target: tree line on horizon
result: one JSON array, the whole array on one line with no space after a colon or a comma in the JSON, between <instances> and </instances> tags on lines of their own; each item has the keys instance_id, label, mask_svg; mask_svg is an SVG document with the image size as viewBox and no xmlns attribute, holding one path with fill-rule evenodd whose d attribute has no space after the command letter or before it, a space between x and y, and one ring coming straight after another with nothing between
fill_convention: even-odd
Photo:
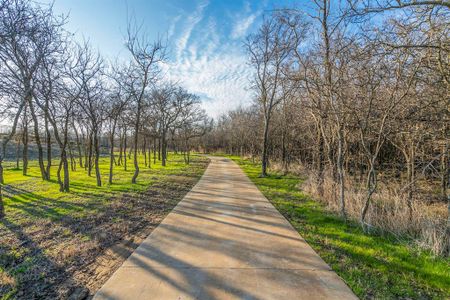
<instances>
[{"instance_id":1,"label":"tree line on horizon","mask_svg":"<svg viewBox=\"0 0 450 300\"><path fill-rule=\"evenodd\" d=\"M206 133L212 126L212 121L201 107L199 97L165 78L160 66L167 60L167 44L161 39L151 41L132 17L128 22L124 45L130 58L124 61L109 62L86 41L77 42L65 28L67 17L55 14L51 6L24 0L0 0L0 119L10 124L8 132L2 134L0 149L0 219L4 214L1 186L7 184L3 176L7 145L14 141L17 146L17 167L21 155L23 175L27 175L30 143L36 148L39 171L43 180L50 180L55 176L62 192L70 192L70 173L78 167L85 169L89 176L95 176L97 187L103 184L99 166L101 151L100 139L108 139L109 165L108 183L113 184L114 167L119 166L127 167L127 157L131 160L135 170L130 182L136 183L140 172L139 155L144 154L146 166L151 166L150 152L153 148L154 162L157 153L162 165L166 165L169 138L185 155L185 159L188 164L192 140ZM54 158L55 146L59 155Z\"/></svg>"},{"instance_id":2,"label":"tree line on horizon","mask_svg":"<svg viewBox=\"0 0 450 300\"><path fill-rule=\"evenodd\" d=\"M412 237L439 254L450 253L449 149L450 59L450 1L381 1L351 0L345 1L313 0L307 10L296 6L281 8L266 14L258 30L248 36L244 43L248 56L248 63L255 73L251 82L255 101L251 107L238 108L221 116L213 130L203 138L205 146L209 151L218 150L259 159L262 177L268 176L268 165L285 172L302 167L309 176L307 188L311 194L325 202L344 218L357 220L367 233L380 228L396 235Z\"/></svg>"}]
</instances>

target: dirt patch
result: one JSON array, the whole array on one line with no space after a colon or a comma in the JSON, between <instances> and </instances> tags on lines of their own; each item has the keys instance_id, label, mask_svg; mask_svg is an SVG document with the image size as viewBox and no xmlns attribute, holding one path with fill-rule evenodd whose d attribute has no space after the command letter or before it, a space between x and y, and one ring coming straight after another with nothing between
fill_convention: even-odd
<instances>
[{"instance_id":1,"label":"dirt patch","mask_svg":"<svg viewBox=\"0 0 450 300\"><path fill-rule=\"evenodd\" d=\"M195 172L189 172L186 176L168 175L159 180L143 193L127 193L118 198L112 199L94 213L82 218L66 216L57 220L39 219L31 219L26 225L22 224L18 225L2 219L3 226L0 230L0 298L37 299L84 299L93 295L141 242L163 219L194 185L198 181L208 162L202 161Z\"/></svg>"}]
</instances>

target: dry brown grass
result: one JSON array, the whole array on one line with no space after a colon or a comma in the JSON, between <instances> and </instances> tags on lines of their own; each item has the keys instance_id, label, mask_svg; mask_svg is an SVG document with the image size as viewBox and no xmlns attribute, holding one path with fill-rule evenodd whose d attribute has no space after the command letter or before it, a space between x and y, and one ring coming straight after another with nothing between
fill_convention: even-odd
<instances>
[{"instance_id":1,"label":"dry brown grass","mask_svg":"<svg viewBox=\"0 0 450 300\"><path fill-rule=\"evenodd\" d=\"M367 216L367 222L375 228L392 234L398 238L410 240L422 248L431 250L436 255L444 256L449 254L450 240L446 231L447 221L447 208L445 203L430 203L419 196L414 200L411 213L408 207L405 193L401 193L402 187L396 182L382 183L378 185L377 191L373 196ZM340 213L340 205L338 201L338 186L334 182L330 173L326 173L324 180L324 197L319 197L317 186L317 175L313 172L308 170L300 164L289 166L289 171L306 178L301 187L306 192L326 205L327 209L336 213ZM347 217L355 221L359 220L366 195L364 185L348 176L345 185L345 196ZM284 171L280 163L272 163L272 170Z\"/></svg>"},{"instance_id":2,"label":"dry brown grass","mask_svg":"<svg viewBox=\"0 0 450 300\"><path fill-rule=\"evenodd\" d=\"M11 289L16 286L16 281L13 276L12 276L0 269L0 286L4 286L4 288L9 287L7 288Z\"/></svg>"}]
</instances>

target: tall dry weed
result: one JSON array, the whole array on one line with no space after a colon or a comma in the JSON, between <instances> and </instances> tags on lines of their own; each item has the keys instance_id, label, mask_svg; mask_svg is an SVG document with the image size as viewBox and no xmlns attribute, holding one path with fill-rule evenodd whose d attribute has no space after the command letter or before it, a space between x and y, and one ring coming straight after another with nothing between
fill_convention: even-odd
<instances>
[{"instance_id":1,"label":"tall dry weed","mask_svg":"<svg viewBox=\"0 0 450 300\"><path fill-rule=\"evenodd\" d=\"M413 200L412 209L409 210L405 193L401 193L401 186L393 181L388 184L380 183L374 195L366 218L370 225L382 231L391 233L399 239L411 241L422 248L431 250L435 255L444 256L449 255L450 241L447 231L447 209L445 203L429 203L419 199ZM320 198L317 183L317 174L298 164L289 167L289 171L307 178L300 187L315 199L323 203L327 209L335 213L340 213L340 205L337 185L328 171L324 178L324 194ZM366 195L365 185L347 176L345 184L345 204L348 218L355 221L359 220ZM283 170L281 164L272 163L272 168L279 171Z\"/></svg>"}]
</instances>

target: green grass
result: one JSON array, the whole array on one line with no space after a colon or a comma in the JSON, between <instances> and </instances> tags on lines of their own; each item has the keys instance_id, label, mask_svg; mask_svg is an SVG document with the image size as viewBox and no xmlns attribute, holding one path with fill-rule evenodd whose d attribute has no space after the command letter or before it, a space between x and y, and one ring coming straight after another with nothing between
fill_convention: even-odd
<instances>
[{"instance_id":1,"label":"green grass","mask_svg":"<svg viewBox=\"0 0 450 300\"><path fill-rule=\"evenodd\" d=\"M160 161L153 165L153 160L150 168L144 166L143 156L139 157L140 162L140 173L136 184L131 184L131 179L134 173L133 163L132 159L127 160L127 172L123 166L114 166L113 184L108 184L109 162L109 157L100 157L100 172L102 176L102 186L98 187L96 183L95 172L93 168L91 176L87 176L87 171L77 165L76 171L70 171L70 193L59 192L59 186L56 180L56 173L59 161L54 160L52 164L50 181L42 181L37 162L32 160L29 165L28 175L24 176L21 169L11 167L4 170L5 184L11 187L5 187L4 194L5 211L7 218L13 221L15 215L20 214L32 218L46 218L59 219L67 215L82 217L93 213L102 206L102 202L126 193L135 193L143 191L166 176L180 173L181 174L189 168L184 162L181 155L170 154L166 167L162 167Z\"/></svg>"},{"instance_id":2,"label":"green grass","mask_svg":"<svg viewBox=\"0 0 450 300\"><path fill-rule=\"evenodd\" d=\"M284 175L271 173L268 177L260 178L260 166L249 161L235 156L230 156L244 171L270 201L289 221L324 260L342 277L357 296L363 299L443 299L450 298L450 259L435 257L431 254L412 247L405 242L398 241L391 237L384 235L366 235L355 222L345 222L339 217L329 212L320 204L314 201L299 188L301 181L298 177L290 174Z\"/></svg>"},{"instance_id":3,"label":"green grass","mask_svg":"<svg viewBox=\"0 0 450 300\"><path fill-rule=\"evenodd\" d=\"M84 279L87 283L96 269L94 262L96 257L102 254L104 250L123 239L132 239L141 235L155 227L202 175L207 165L208 158L193 155L189 166L185 164L182 156L171 153L164 168L159 161L149 167L144 166L143 157L139 157L140 163L140 173L136 184L132 184L131 180L134 170L132 160L128 160L128 171L122 166L115 166L113 184L108 184L109 157L101 157L100 164L103 186L97 188L94 170L89 177L86 170L77 166L77 171L70 171L70 192L64 193L59 191L59 185L56 180L57 160L53 162L50 181L42 181L36 160L30 162L28 176L23 176L22 170L14 168L12 163L5 164L3 192L6 216L0 220L0 299L21 298L65 298L64 289L66 280L80 283L80 276L76 282L72 278L74 270L82 270Z\"/></svg>"}]
</instances>

